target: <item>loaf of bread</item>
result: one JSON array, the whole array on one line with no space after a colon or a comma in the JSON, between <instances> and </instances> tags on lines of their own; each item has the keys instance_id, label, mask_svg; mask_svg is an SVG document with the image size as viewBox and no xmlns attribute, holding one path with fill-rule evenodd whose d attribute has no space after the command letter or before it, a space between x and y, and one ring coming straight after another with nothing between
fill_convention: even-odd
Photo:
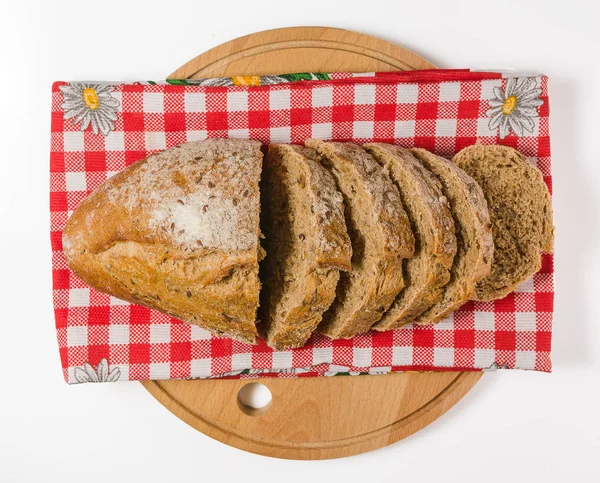
<instances>
[{"instance_id":1,"label":"loaf of bread","mask_svg":"<svg viewBox=\"0 0 600 483\"><path fill-rule=\"evenodd\" d=\"M455 223L457 250L450 272L450 280L445 286L441 299L415 319L415 323L428 324L439 322L470 299L474 295L476 283L490 273L494 246L488 209L486 201L481 188L473 179L449 160L435 155L423 149L412 149L412 153L425 167L440 180L445 198L449 201Z\"/></svg>"},{"instance_id":2,"label":"loaf of bread","mask_svg":"<svg viewBox=\"0 0 600 483\"><path fill-rule=\"evenodd\" d=\"M68 265L83 280L97 289L125 300L159 310L184 321L197 325L216 333L254 344L257 335L256 318L260 287L258 269L261 252L259 241L259 183L263 155L257 141L215 139L185 144L150 156L133 164L107 181L81 202L69 220L63 234L63 245Z\"/></svg>"},{"instance_id":3,"label":"loaf of bread","mask_svg":"<svg viewBox=\"0 0 600 483\"><path fill-rule=\"evenodd\" d=\"M489 208L495 249L490 275L479 281L473 298L479 300L490 300L502 298L516 289L519 284L528 279L541 268L541 252L552 253L554 234L552 205L549 192L540 170L514 149L506 146L477 146L464 148L452 159L455 163L477 181L482 188Z\"/></svg>"},{"instance_id":4,"label":"loaf of bread","mask_svg":"<svg viewBox=\"0 0 600 483\"><path fill-rule=\"evenodd\" d=\"M403 287L402 260L411 256L414 251L414 237L397 189L382 167L362 147L349 143L334 143L311 139L304 143L318 152L321 162L331 171L344 198L346 219L353 250L352 270L341 275L336 298L331 307L325 314L319 330L330 338L349 338L368 331L383 315Z\"/></svg>"},{"instance_id":5,"label":"loaf of bread","mask_svg":"<svg viewBox=\"0 0 600 483\"><path fill-rule=\"evenodd\" d=\"M395 329L411 322L427 309L440 301L444 291L444 287L450 279L450 270L457 250L456 245L455 227L448 201L442 191L442 186L438 179L417 160L409 150L388 144L374 143L363 146L380 164L386 168L398 189L415 237L415 252L413 257L404 260L404 277L406 286L398 295L389 309L373 328L380 331Z\"/></svg>"},{"instance_id":6,"label":"loaf of bread","mask_svg":"<svg viewBox=\"0 0 600 483\"><path fill-rule=\"evenodd\" d=\"M146 157L112 177L81 202L64 228L63 245L68 265L81 279L104 293L160 311L218 334L254 344L259 333L271 347L280 350L302 346L316 330L331 338L349 338L372 329L381 331L399 328L407 323L430 324L440 321L470 299L491 300L504 297L540 268L542 252L552 252L554 233L550 196L540 171L514 149L501 146L474 146L463 150L450 161L422 149L406 149L383 143L357 144L306 140L306 147L272 144L264 161L259 141L213 139L185 144ZM266 255L260 244L262 226Z\"/></svg>"},{"instance_id":7,"label":"loaf of bread","mask_svg":"<svg viewBox=\"0 0 600 483\"><path fill-rule=\"evenodd\" d=\"M315 329L334 299L340 271L350 270L352 251L344 217L343 200L330 173L316 160L316 153L311 149L300 146L271 144L265 157L261 188L261 226L265 237L266 257L261 264L260 277L264 281L261 296L261 314L259 328L268 345L276 349L284 349L303 346Z\"/></svg>"}]
</instances>

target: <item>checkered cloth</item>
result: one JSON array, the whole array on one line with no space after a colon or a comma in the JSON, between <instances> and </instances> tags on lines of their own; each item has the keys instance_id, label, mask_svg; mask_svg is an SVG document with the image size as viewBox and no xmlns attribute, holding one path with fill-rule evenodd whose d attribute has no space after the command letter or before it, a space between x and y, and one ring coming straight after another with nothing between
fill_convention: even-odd
<instances>
[{"instance_id":1,"label":"checkered cloth","mask_svg":"<svg viewBox=\"0 0 600 483\"><path fill-rule=\"evenodd\" d=\"M64 378L68 383L162 379L228 377L295 377L422 370L472 371L511 368L550 371L551 326L553 311L553 258L544 254L542 270L504 299L492 302L470 302L436 326L408 326L396 331L367 333L349 340L332 340L316 334L303 348L276 352L261 342L253 346L220 337L147 308L127 303L88 287L67 268L60 237L68 218L80 201L112 175L153 152L191 141L214 137L254 138L263 142L301 142L310 137L362 143L372 141L391 142L407 147L423 147L449 158L462 148L476 143L509 145L518 149L540 168L551 189L547 77L510 77L496 73L462 70L357 74L343 73L230 78L198 81L139 82L131 84L55 83L52 89L52 123L50 200L54 309L58 342ZM534 108L518 109L534 99Z\"/></svg>"}]
</instances>

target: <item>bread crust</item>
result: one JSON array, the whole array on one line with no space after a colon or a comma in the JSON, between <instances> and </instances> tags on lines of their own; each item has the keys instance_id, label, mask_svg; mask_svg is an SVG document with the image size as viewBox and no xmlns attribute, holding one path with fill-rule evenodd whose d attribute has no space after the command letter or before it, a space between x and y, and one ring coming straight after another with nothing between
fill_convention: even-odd
<instances>
[{"instance_id":1,"label":"bread crust","mask_svg":"<svg viewBox=\"0 0 600 483\"><path fill-rule=\"evenodd\" d=\"M352 251L344 217L343 199L336 187L334 178L316 159L316 154L313 150L300 146L277 144L270 144L264 163L263 186L263 230L266 234L267 258L262 262L261 275L265 282L262 297L261 322L258 329L266 340L268 345L278 350L303 346L311 335L334 299L340 270L350 270ZM290 212L282 219L274 219L278 203L284 203ZM293 202L291 190L296 190L296 196L305 196L302 200ZM289 249L292 253L278 257L276 252ZM283 280L280 284L277 279L286 277L286 270L293 280ZM282 199L273 200L278 193ZM271 193L268 186L274 186Z\"/></svg>"},{"instance_id":2,"label":"bread crust","mask_svg":"<svg viewBox=\"0 0 600 483\"><path fill-rule=\"evenodd\" d=\"M341 274L336 300L325 314L318 330L332 338L349 338L369 330L382 316L404 285L402 274L402 259L412 256L414 249L414 237L397 189L383 169L363 148L350 143L334 143L311 139L304 143L318 152L321 162L332 172L343 195L346 207L346 220L353 248L352 272Z\"/></svg>"},{"instance_id":3,"label":"bread crust","mask_svg":"<svg viewBox=\"0 0 600 483\"><path fill-rule=\"evenodd\" d=\"M541 268L541 252L553 252L554 230L551 196L545 183L541 171L516 150L510 147L498 145L483 146L475 145L462 150L453 158L454 162L476 180L482 188L489 207L493 233L496 247L490 275L477 283L474 300L493 300L505 297L522 283L527 280Z\"/></svg>"},{"instance_id":4,"label":"bread crust","mask_svg":"<svg viewBox=\"0 0 600 483\"><path fill-rule=\"evenodd\" d=\"M450 271L457 248L454 223L448 201L443 194L441 185L438 179L422 166L409 150L401 147L382 143L371 143L363 146L387 171L398 189L411 224L416 241L415 253L413 257L404 261L404 275L407 285L399 294L383 317L373 328L380 331L395 329L411 322L418 316L441 299L444 285L450 280Z\"/></svg>"},{"instance_id":5,"label":"bread crust","mask_svg":"<svg viewBox=\"0 0 600 483\"><path fill-rule=\"evenodd\" d=\"M412 154L431 172L440 180L445 197L449 200L455 224L457 244L457 252L451 268L450 279L446 285L441 300L428 309L415 319L415 323L430 324L439 322L470 299L474 295L476 283L490 273L494 247L488 208L483 192L478 184L461 169L449 160L435 155L423 149L411 149Z\"/></svg>"},{"instance_id":6,"label":"bread crust","mask_svg":"<svg viewBox=\"0 0 600 483\"><path fill-rule=\"evenodd\" d=\"M262 155L259 141L212 139L206 141L189 143L148 156L112 177L81 202L67 223L63 235L63 246L69 267L85 282L101 291L122 299L160 311L187 322L198 325L216 334L254 343L257 333L255 324L260 286L258 275L259 248L259 182L262 164Z\"/></svg>"}]
</instances>

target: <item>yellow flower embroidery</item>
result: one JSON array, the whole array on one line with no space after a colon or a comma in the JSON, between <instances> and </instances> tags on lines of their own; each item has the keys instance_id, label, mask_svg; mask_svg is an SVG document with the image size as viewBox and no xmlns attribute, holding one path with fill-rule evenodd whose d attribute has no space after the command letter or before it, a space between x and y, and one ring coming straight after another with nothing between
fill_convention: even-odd
<instances>
[{"instance_id":1,"label":"yellow flower embroidery","mask_svg":"<svg viewBox=\"0 0 600 483\"><path fill-rule=\"evenodd\" d=\"M260 76L233 76L232 79L233 84L237 86L260 86Z\"/></svg>"}]
</instances>

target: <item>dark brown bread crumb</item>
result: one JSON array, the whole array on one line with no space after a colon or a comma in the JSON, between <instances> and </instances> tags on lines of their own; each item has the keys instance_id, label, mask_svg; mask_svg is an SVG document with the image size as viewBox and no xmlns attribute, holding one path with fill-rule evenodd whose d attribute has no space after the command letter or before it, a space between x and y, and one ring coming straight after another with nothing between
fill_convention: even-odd
<instances>
[{"instance_id":1,"label":"dark brown bread crumb","mask_svg":"<svg viewBox=\"0 0 600 483\"><path fill-rule=\"evenodd\" d=\"M353 251L351 272L341 274L337 289L336 300L325 314L319 330L330 338L349 338L369 330L382 316L404 285L402 274L402 259L412 256L414 249L414 237L397 189L383 169L363 148L350 143L334 143L308 139L305 144L317 151L323 164L331 171L344 198L346 221Z\"/></svg>"},{"instance_id":2,"label":"dark brown bread crumb","mask_svg":"<svg viewBox=\"0 0 600 483\"><path fill-rule=\"evenodd\" d=\"M476 283L490 273L493 250L492 232L486 200L479 185L462 170L449 160L435 155L423 149L412 149L411 151L423 165L440 180L445 198L449 201L454 220L457 243L457 252L450 271L450 279L444 288L442 299L417 317L415 322L423 324L435 323L440 321L471 298L475 290Z\"/></svg>"},{"instance_id":3,"label":"dark brown bread crumb","mask_svg":"<svg viewBox=\"0 0 600 483\"><path fill-rule=\"evenodd\" d=\"M411 322L427 309L441 300L444 286L450 279L450 271L456 251L456 240L454 224L449 204L442 191L442 186L438 179L432 174L406 149L388 144L374 143L363 146L388 172L398 188L404 206L408 215L415 238L415 253L412 258L404 260L404 278L407 285L398 295L390 308L373 328L382 331L398 328Z\"/></svg>"},{"instance_id":4,"label":"dark brown bread crumb","mask_svg":"<svg viewBox=\"0 0 600 483\"><path fill-rule=\"evenodd\" d=\"M303 346L321 320L323 314L333 301L340 271L351 269L351 247L344 218L343 200L330 173L315 160L315 153L311 149L299 146L271 144L265 158L262 182L262 230L266 237L267 256L261 264L260 276L263 281L259 330L271 347L279 350Z\"/></svg>"},{"instance_id":5,"label":"dark brown bread crumb","mask_svg":"<svg viewBox=\"0 0 600 483\"><path fill-rule=\"evenodd\" d=\"M509 147L496 145L466 147L454 157L453 161L475 179L482 188L488 204L492 226L495 249L490 275L477 283L474 298L478 300L490 300L502 298L516 289L519 284L528 279L541 268L541 252L552 252L554 235L553 214L550 194L539 170L517 151Z\"/></svg>"}]
</instances>

